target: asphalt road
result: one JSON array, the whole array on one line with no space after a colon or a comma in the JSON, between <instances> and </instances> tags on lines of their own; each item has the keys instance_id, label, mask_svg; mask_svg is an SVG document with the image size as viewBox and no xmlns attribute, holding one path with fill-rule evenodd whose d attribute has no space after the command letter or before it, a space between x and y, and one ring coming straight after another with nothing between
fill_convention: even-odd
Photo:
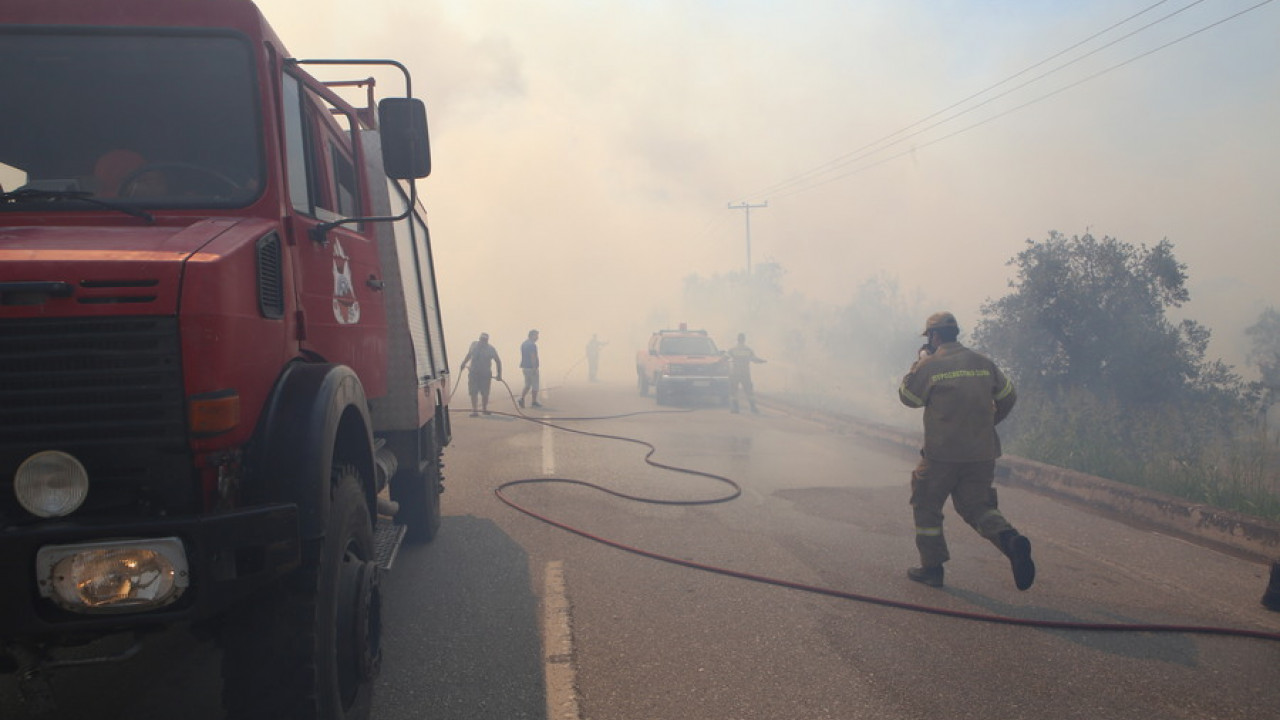
<instances>
[{"instance_id":1,"label":"asphalt road","mask_svg":"<svg viewBox=\"0 0 1280 720\"><path fill-rule=\"evenodd\" d=\"M519 514L494 497L496 486L515 479L555 477L595 482L618 491L662 500L722 497L728 487L710 479L665 471L643 463L646 447L566 432L504 414L476 417L454 410L454 442L446 454L445 520L435 543L403 548L384 584L386 635L374 714L378 720L451 718L461 720L696 720L964 718L1237 718L1259 720L1280 714L1280 642L1183 633L1068 631L961 620L803 592L677 566L611 548ZM1001 489L1001 507L1032 541L1039 574L1033 589L1016 591L1005 559L949 512L947 530L952 552L945 589L931 589L907 581L904 571L915 559L906 482L913 458L767 406L759 416L701 404L665 413L629 386L579 383L549 390L537 417L629 416L558 422L565 427L646 440L657 448L653 460L731 477L744 491L733 502L698 506L640 504L574 485L538 484L510 488L511 500L589 533L689 561L897 602L1031 620L1251 628L1280 634L1280 616L1259 606L1267 567L1012 489ZM207 641L176 634L124 669L76 671L59 679L59 690L99 717L217 717L217 650ZM23 718L8 685L0 684L0 718ZM492 408L515 413L511 402L495 400Z\"/></svg>"}]
</instances>

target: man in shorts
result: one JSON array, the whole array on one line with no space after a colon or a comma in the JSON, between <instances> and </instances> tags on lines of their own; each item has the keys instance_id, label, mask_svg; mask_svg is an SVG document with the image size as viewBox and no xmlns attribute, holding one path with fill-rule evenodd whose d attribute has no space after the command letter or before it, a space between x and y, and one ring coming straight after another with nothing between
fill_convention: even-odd
<instances>
[{"instance_id":1,"label":"man in shorts","mask_svg":"<svg viewBox=\"0 0 1280 720\"><path fill-rule=\"evenodd\" d=\"M477 399L482 398L482 410L485 415L489 415L488 405L492 375L492 366L496 364L496 377L500 382L502 378L502 364L496 350L489 342L489 333L482 332L477 340L472 343L460 366L460 372L467 369L469 362L471 367L468 377L468 387L472 408L471 417L477 417Z\"/></svg>"}]
</instances>

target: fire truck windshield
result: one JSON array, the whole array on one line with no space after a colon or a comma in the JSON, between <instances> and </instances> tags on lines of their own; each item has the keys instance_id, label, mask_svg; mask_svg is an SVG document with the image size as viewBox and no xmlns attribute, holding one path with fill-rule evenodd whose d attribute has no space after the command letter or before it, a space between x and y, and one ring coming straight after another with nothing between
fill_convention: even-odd
<instances>
[{"instance_id":1,"label":"fire truck windshield","mask_svg":"<svg viewBox=\"0 0 1280 720\"><path fill-rule=\"evenodd\" d=\"M250 45L236 35L146 30L107 33L43 28L39 31L0 29L0 97L4 97L3 130L0 134L0 190L52 191L153 208L233 207L246 205L258 196L264 184L257 87ZM29 209L36 202L42 211L80 211L102 206L91 203L48 203L41 192L30 192L6 203L5 209Z\"/></svg>"}]
</instances>

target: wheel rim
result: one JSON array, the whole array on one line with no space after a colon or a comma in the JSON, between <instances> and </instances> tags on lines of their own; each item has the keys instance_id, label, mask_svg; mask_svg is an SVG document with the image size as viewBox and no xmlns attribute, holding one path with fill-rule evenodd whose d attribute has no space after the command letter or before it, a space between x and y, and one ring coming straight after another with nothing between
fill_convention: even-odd
<instances>
[{"instance_id":1,"label":"wheel rim","mask_svg":"<svg viewBox=\"0 0 1280 720\"><path fill-rule=\"evenodd\" d=\"M380 586L381 572L375 563L363 561L349 549L341 564L337 623L338 627L336 655L339 690L344 707L354 703L362 685L376 677L381 662L381 609Z\"/></svg>"}]
</instances>

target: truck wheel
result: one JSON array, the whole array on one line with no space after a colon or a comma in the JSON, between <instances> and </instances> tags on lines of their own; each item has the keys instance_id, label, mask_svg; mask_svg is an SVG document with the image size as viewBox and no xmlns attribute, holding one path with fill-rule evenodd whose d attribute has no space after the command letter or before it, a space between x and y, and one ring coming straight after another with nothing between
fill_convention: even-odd
<instances>
[{"instance_id":1,"label":"truck wheel","mask_svg":"<svg viewBox=\"0 0 1280 720\"><path fill-rule=\"evenodd\" d=\"M225 618L223 633L224 704L228 717L253 719L302 718L325 720L362 720L369 717L373 682L381 662L380 571L375 563L371 519L359 473L353 466L334 467L330 515L324 537L304 544L301 566L282 581Z\"/></svg>"},{"instance_id":2,"label":"truck wheel","mask_svg":"<svg viewBox=\"0 0 1280 720\"><path fill-rule=\"evenodd\" d=\"M421 473L410 470L400 470L393 477L390 484L391 498L401 506L396 515L396 523L406 525L406 539L416 543L427 543L435 538L441 522L441 479L440 458L437 453L428 463L427 469Z\"/></svg>"},{"instance_id":3,"label":"truck wheel","mask_svg":"<svg viewBox=\"0 0 1280 720\"><path fill-rule=\"evenodd\" d=\"M644 372L638 371L637 375L639 395L643 397L648 395L649 387L649 382L647 377Z\"/></svg>"},{"instance_id":4,"label":"truck wheel","mask_svg":"<svg viewBox=\"0 0 1280 720\"><path fill-rule=\"evenodd\" d=\"M662 406L667 405L669 401L669 390L662 384L660 383L655 385L655 401L657 405Z\"/></svg>"}]
</instances>

